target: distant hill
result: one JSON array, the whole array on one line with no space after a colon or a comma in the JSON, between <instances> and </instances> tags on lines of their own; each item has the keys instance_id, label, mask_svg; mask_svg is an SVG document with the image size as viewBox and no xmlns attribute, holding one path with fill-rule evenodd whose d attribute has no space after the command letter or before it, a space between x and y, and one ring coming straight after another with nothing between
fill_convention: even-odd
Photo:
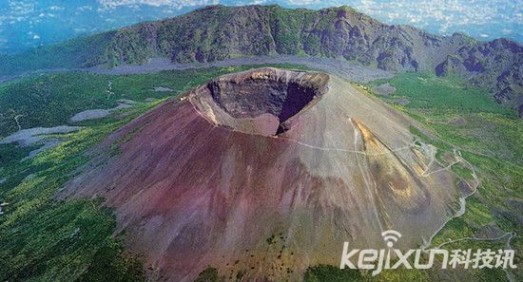
<instances>
[{"instance_id":1,"label":"distant hill","mask_svg":"<svg viewBox=\"0 0 523 282\"><path fill-rule=\"evenodd\" d=\"M457 75L466 78L473 84L490 90L498 102L517 109L523 114L523 46L507 39L499 39L489 42L481 42L462 34L455 34L449 37L437 36L409 26L386 25L349 7L330 8L321 10L287 9L274 6L248 6L238 7L210 6L175 18L159 21L142 23L118 30L78 39L50 47L41 48L19 55L1 58L0 75L4 75L42 68L78 68L104 64L110 67L122 64L141 64L153 57L168 57L177 63L207 62L242 56L270 55L285 54L343 58L349 61L390 71L434 72L441 76Z\"/></svg>"}]
</instances>

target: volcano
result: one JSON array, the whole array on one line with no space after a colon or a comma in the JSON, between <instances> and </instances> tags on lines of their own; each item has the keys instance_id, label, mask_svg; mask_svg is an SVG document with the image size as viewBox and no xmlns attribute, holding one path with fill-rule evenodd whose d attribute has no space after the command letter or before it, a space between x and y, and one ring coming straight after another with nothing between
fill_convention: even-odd
<instances>
[{"instance_id":1,"label":"volcano","mask_svg":"<svg viewBox=\"0 0 523 282\"><path fill-rule=\"evenodd\" d=\"M319 264L339 265L343 242L349 241L353 248L384 247L381 231L392 229L402 232L396 248L418 247L428 242L433 234L449 219L459 212L461 199L475 188L475 183L468 183L435 160L436 148L424 143L411 133L411 127L424 131L416 122L354 87L347 81L327 73L293 71L270 68L263 68L218 77L178 98L166 102L123 127L103 141L97 150L98 156L60 192L59 198L85 198L103 196L107 206L114 208L118 224L117 232L125 232L126 245L135 253L142 255L147 268L155 279L174 281L191 281L208 267L216 268L221 275L251 280L300 280L308 267Z\"/></svg>"}]
</instances>

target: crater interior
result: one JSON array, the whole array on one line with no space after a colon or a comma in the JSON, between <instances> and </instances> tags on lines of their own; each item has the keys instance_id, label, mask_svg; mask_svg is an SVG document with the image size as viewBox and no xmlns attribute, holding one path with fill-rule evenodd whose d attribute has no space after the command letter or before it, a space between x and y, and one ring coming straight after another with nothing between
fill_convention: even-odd
<instances>
[{"instance_id":1,"label":"crater interior","mask_svg":"<svg viewBox=\"0 0 523 282\"><path fill-rule=\"evenodd\" d=\"M255 126L254 130L246 130L252 133L261 133L265 135L277 135L285 132L288 128L284 123L310 105L317 99L327 92L327 87L329 76L322 73L316 73L282 70L270 68L264 68L231 75L222 76L207 83L207 90L216 105L234 119L239 120L258 120L251 123L265 126ZM226 121L225 124L244 132L245 126L237 127Z\"/></svg>"}]
</instances>

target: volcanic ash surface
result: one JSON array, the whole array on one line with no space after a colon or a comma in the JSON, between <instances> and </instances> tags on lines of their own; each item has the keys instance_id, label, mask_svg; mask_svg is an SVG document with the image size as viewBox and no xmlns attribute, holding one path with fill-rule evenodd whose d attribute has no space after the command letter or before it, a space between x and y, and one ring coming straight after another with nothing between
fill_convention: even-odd
<instances>
[{"instance_id":1,"label":"volcanic ash surface","mask_svg":"<svg viewBox=\"0 0 523 282\"><path fill-rule=\"evenodd\" d=\"M110 136L99 147L100 154L83 173L68 184L59 196L63 198L104 196L107 206L115 208L119 231L124 232L129 248L134 252L143 255L147 267L154 277L171 281L191 281L208 266L215 267L222 276L235 278L240 272L244 279L300 280L307 267L319 264L339 265L343 243L348 240L353 248L385 248L380 232L390 229L398 230L403 236L394 246L399 248L416 247L427 242L437 229L458 212L460 198L474 189L475 184L466 182L434 161L435 148L416 140L409 130L411 126L419 128L418 124L377 100L362 93L340 78L323 73L301 72L265 68L218 77L175 101L171 100L135 120ZM121 149L117 155L107 153L116 145Z\"/></svg>"}]
</instances>

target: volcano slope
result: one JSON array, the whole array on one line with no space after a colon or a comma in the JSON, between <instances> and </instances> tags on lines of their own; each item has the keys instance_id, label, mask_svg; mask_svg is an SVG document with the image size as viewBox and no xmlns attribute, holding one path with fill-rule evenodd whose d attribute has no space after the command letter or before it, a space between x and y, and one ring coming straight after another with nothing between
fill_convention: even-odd
<instances>
[{"instance_id":1,"label":"volcano slope","mask_svg":"<svg viewBox=\"0 0 523 282\"><path fill-rule=\"evenodd\" d=\"M60 192L59 198L104 196L107 206L115 208L119 232L125 232L128 246L133 252L141 254L154 279L173 281L190 281L208 267L215 267L221 275L246 279L299 280L308 266L319 264L339 265L343 242L348 240L353 248L384 247L381 232L388 229L398 230L403 236L395 247L402 248L419 246L427 242L440 226L460 211L460 199L474 190L478 183L468 183L436 162L433 147L416 140L408 128L418 126L415 122L376 100L360 92L349 83L337 77L323 73L290 71L271 68L264 68L219 77L175 100L170 100L120 129L105 140L98 149L99 156ZM454 161L462 161L457 154Z\"/></svg>"}]
</instances>

